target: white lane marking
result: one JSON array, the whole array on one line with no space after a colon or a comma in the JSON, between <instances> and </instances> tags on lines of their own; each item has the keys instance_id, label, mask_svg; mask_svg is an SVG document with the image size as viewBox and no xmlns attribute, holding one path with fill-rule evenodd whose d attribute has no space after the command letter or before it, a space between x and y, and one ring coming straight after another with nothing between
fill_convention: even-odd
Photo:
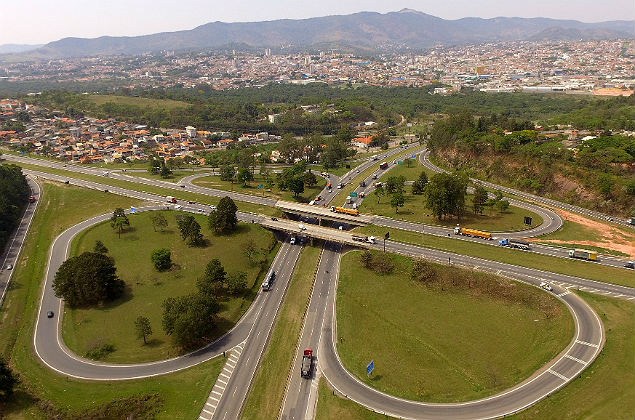
<instances>
[{"instance_id":1,"label":"white lane marking","mask_svg":"<svg viewBox=\"0 0 635 420\"><path fill-rule=\"evenodd\" d=\"M213 412L206 409L202 409L202 411L207 413L211 415L213 414Z\"/></svg>"},{"instance_id":2,"label":"white lane marking","mask_svg":"<svg viewBox=\"0 0 635 420\"><path fill-rule=\"evenodd\" d=\"M577 340L574 342L581 344L597 348L599 348L599 345L583 341L579 340Z\"/></svg>"},{"instance_id":3,"label":"white lane marking","mask_svg":"<svg viewBox=\"0 0 635 420\"><path fill-rule=\"evenodd\" d=\"M557 296L562 297L571 293L571 292L567 290L567 291L564 292L557 295Z\"/></svg>"},{"instance_id":4,"label":"white lane marking","mask_svg":"<svg viewBox=\"0 0 635 420\"><path fill-rule=\"evenodd\" d=\"M561 379L566 382L570 381L568 380L570 379L561 374L552 370L553 369L547 369L547 373L548 372Z\"/></svg>"},{"instance_id":5,"label":"white lane marking","mask_svg":"<svg viewBox=\"0 0 635 420\"><path fill-rule=\"evenodd\" d=\"M568 354L564 357L566 357L572 360L582 364L586 366L588 363L580 359L574 357Z\"/></svg>"},{"instance_id":6,"label":"white lane marking","mask_svg":"<svg viewBox=\"0 0 635 420\"><path fill-rule=\"evenodd\" d=\"M205 405L207 406L211 406L212 408L216 408L216 406L212 404L208 401L207 401Z\"/></svg>"},{"instance_id":7,"label":"white lane marking","mask_svg":"<svg viewBox=\"0 0 635 420\"><path fill-rule=\"evenodd\" d=\"M213 390L211 392L218 395L223 395L221 393Z\"/></svg>"},{"instance_id":8,"label":"white lane marking","mask_svg":"<svg viewBox=\"0 0 635 420\"><path fill-rule=\"evenodd\" d=\"M211 396L207 399L210 400L212 400L218 402L219 400L218 398Z\"/></svg>"},{"instance_id":9,"label":"white lane marking","mask_svg":"<svg viewBox=\"0 0 635 420\"><path fill-rule=\"evenodd\" d=\"M225 374L226 373L222 373L222 371L219 376L222 376L228 379L230 378L230 376Z\"/></svg>"},{"instance_id":10,"label":"white lane marking","mask_svg":"<svg viewBox=\"0 0 635 420\"><path fill-rule=\"evenodd\" d=\"M218 377L217 381L222 383L226 385L227 385L227 382L222 380L219 378Z\"/></svg>"}]
</instances>

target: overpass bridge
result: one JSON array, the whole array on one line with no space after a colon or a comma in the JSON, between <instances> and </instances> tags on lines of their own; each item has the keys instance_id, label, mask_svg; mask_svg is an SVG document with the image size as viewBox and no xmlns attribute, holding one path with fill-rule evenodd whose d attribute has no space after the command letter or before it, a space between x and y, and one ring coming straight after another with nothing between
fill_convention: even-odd
<instances>
[{"instance_id":1,"label":"overpass bridge","mask_svg":"<svg viewBox=\"0 0 635 420\"><path fill-rule=\"evenodd\" d=\"M285 213L299 215L318 219L319 223L323 220L327 220L339 222L344 222L348 224L359 226L364 226L373 223L373 216L360 214L356 216L347 214L334 212L330 210L331 206L325 207L313 205L309 205L279 200L276 202L275 207Z\"/></svg>"},{"instance_id":2,"label":"overpass bridge","mask_svg":"<svg viewBox=\"0 0 635 420\"><path fill-rule=\"evenodd\" d=\"M349 231L330 228L309 224L300 223L289 220L273 220L270 218L263 218L257 221L262 227L285 232L292 235L301 236L305 236L311 239L315 238L364 248L374 248L373 244L366 242L353 240L353 236L366 236L359 234L355 234Z\"/></svg>"}]
</instances>

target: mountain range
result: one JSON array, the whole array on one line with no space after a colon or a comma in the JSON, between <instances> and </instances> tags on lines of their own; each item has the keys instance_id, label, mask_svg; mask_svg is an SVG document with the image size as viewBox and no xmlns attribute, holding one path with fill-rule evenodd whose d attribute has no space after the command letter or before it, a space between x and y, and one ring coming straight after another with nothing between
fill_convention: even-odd
<instances>
[{"instance_id":1,"label":"mountain range","mask_svg":"<svg viewBox=\"0 0 635 420\"><path fill-rule=\"evenodd\" d=\"M447 20L411 9L404 9L397 12L384 13L362 12L346 15L337 15L295 20L290 19L256 22L240 22L234 23L212 22L187 30L131 37L67 38L52 42L34 50L19 55L26 59L42 59L121 54L130 55L167 50L174 51L222 49L238 45L250 48L266 48L291 50L340 48L373 52L378 51L417 50L439 45L445 46L521 40L588 40L630 38L634 36L634 21L612 21L593 23L545 18L500 17L488 19L470 17L454 20Z\"/></svg>"}]
</instances>

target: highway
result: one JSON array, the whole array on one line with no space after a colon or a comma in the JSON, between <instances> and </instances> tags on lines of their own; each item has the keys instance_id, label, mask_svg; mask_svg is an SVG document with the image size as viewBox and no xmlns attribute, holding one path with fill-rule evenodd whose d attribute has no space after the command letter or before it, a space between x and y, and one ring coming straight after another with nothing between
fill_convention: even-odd
<instances>
[{"instance_id":1,"label":"highway","mask_svg":"<svg viewBox=\"0 0 635 420\"><path fill-rule=\"evenodd\" d=\"M479 184L487 188L500 190L500 191L515 195L524 199L544 204L576 213L604 220L608 220L622 225L630 227L635 229L635 226L630 224L627 220L612 217L602 213L566 203L517 190L511 188L472 178L471 179L474 183ZM435 172L447 172L447 171L434 165L429 159L429 150L426 151L420 155L420 161L425 167Z\"/></svg>"}]
</instances>

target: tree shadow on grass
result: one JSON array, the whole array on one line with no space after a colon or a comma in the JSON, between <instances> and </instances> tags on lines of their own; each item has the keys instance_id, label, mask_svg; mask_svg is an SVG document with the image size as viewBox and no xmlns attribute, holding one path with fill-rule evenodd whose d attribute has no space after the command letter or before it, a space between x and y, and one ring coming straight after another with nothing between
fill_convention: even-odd
<instances>
[{"instance_id":1,"label":"tree shadow on grass","mask_svg":"<svg viewBox=\"0 0 635 420\"><path fill-rule=\"evenodd\" d=\"M372 375L370 378L370 380L376 382L376 381L380 381L383 377L383 375Z\"/></svg>"},{"instance_id":2,"label":"tree shadow on grass","mask_svg":"<svg viewBox=\"0 0 635 420\"><path fill-rule=\"evenodd\" d=\"M154 338L150 338L152 339L147 339L147 343L143 346L147 347L154 348L162 346L165 342L165 341L160 339Z\"/></svg>"}]
</instances>

